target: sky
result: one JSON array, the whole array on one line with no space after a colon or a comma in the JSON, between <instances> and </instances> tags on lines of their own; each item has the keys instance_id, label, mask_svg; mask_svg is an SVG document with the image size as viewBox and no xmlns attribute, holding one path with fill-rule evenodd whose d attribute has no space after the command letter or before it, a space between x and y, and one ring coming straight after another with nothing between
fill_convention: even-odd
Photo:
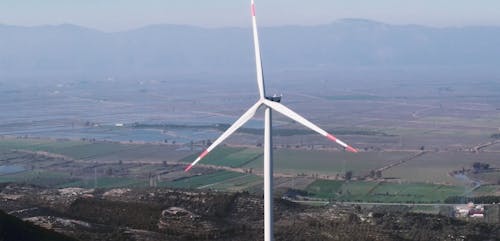
<instances>
[{"instance_id":1,"label":"sky","mask_svg":"<svg viewBox=\"0 0 500 241\"><path fill-rule=\"evenodd\" d=\"M225 27L229 26L246 27L250 25L250 13L249 8L250 0L97 0L0 0L0 24L30 26L41 25L74 24L109 32L128 30L152 24L178 24L193 25L205 27ZM255 0L257 10L259 25L266 26L327 24L342 18L363 18L393 24L415 24L440 27L453 26L488 25L500 26L500 0L490 0L371 0Z\"/></svg>"}]
</instances>

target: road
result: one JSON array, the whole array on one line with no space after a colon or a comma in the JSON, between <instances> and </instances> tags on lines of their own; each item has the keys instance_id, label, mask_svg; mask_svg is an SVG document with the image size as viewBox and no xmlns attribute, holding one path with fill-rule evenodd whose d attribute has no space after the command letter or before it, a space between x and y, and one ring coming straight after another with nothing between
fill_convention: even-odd
<instances>
[{"instance_id":1,"label":"road","mask_svg":"<svg viewBox=\"0 0 500 241\"><path fill-rule=\"evenodd\" d=\"M439 206L446 206L453 207L459 205L465 205L463 204L456 204L434 203L386 203L364 202L339 202L337 201L333 202L321 200L296 200L289 198L283 197L283 199L293 202L297 203L315 205L326 205L330 204L337 205L349 205L372 206L406 206L410 207L421 206L428 206L432 207ZM486 206L495 205L497 204L477 204L476 202L476 205L481 205Z\"/></svg>"}]
</instances>

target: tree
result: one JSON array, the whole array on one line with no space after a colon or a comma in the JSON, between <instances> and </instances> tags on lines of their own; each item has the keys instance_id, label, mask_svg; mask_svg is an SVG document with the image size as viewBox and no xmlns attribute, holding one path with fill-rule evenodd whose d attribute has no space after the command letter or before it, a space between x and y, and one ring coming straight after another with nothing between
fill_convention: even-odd
<instances>
[{"instance_id":1,"label":"tree","mask_svg":"<svg viewBox=\"0 0 500 241\"><path fill-rule=\"evenodd\" d=\"M484 170L488 170L490 167L491 166L487 163L475 162L473 163L473 167L475 171Z\"/></svg>"},{"instance_id":2,"label":"tree","mask_svg":"<svg viewBox=\"0 0 500 241\"><path fill-rule=\"evenodd\" d=\"M110 167L107 168L105 173L107 173L105 174L109 176L113 175L113 169Z\"/></svg>"},{"instance_id":3,"label":"tree","mask_svg":"<svg viewBox=\"0 0 500 241\"><path fill-rule=\"evenodd\" d=\"M345 180L351 180L352 176L353 176L353 172L351 171L346 171L345 174Z\"/></svg>"},{"instance_id":4,"label":"tree","mask_svg":"<svg viewBox=\"0 0 500 241\"><path fill-rule=\"evenodd\" d=\"M373 170L370 170L369 177L374 178L375 176L375 170L371 169Z\"/></svg>"}]
</instances>

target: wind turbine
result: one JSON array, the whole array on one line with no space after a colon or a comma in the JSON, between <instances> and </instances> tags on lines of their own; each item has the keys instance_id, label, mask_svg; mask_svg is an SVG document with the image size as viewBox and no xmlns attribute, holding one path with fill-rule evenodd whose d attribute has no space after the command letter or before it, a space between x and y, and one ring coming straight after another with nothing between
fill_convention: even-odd
<instances>
[{"instance_id":1,"label":"wind turbine","mask_svg":"<svg viewBox=\"0 0 500 241\"><path fill-rule=\"evenodd\" d=\"M256 13L254 0L251 0L251 4L252 24L256 63L257 81L259 92L259 100L251 107L235 122L203 152L199 156L196 160L186 167L185 171L187 172L211 151L231 135L253 117L260 107L265 107L264 156L264 235L265 241L271 241L274 239L273 232L273 194L272 190L273 182L272 138L272 110L282 114L344 147L347 151L354 152L358 151L319 127L280 103L281 97L271 96L266 96L265 89L258 33L256 18Z\"/></svg>"}]
</instances>

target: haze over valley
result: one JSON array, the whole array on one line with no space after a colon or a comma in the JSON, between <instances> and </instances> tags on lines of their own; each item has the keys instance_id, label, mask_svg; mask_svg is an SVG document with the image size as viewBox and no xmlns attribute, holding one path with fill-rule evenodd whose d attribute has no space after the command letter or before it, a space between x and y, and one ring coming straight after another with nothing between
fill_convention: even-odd
<instances>
[{"instance_id":1,"label":"haze over valley","mask_svg":"<svg viewBox=\"0 0 500 241\"><path fill-rule=\"evenodd\" d=\"M12 221L17 229L41 231L39 227L52 229L68 237L52 236L67 240L244 240L262 239L263 133L264 117L261 112L189 172L183 170L246 110L258 99L251 29L236 27L205 28L185 25L152 25L127 31L105 32L74 25L64 24L27 27L0 24L0 209L37 226ZM500 26L432 27L416 25L396 25L361 19L344 19L322 25L265 27L260 30L267 95L282 95L282 103L358 149L355 155L276 112L273 116L275 187L277 240L492 240L498 237L500 182ZM0 213L0 220L14 218Z\"/></svg>"}]
</instances>

